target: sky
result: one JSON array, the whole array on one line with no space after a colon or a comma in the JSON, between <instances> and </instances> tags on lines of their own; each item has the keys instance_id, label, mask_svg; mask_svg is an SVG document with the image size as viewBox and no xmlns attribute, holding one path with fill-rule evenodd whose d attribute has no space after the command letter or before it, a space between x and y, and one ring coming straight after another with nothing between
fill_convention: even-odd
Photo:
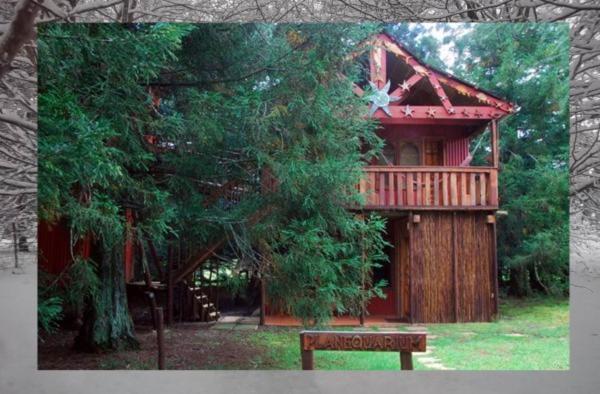
<instances>
[{"instance_id":1,"label":"sky","mask_svg":"<svg viewBox=\"0 0 600 394\"><path fill-rule=\"evenodd\" d=\"M465 24L459 23L446 23L442 24L436 23L426 23L428 24L423 24L430 34L438 39L441 44L446 37L460 37L469 31L469 29ZM454 40L449 40L448 43L440 45L439 52L441 58L446 64L446 69L451 70L454 66L457 59L457 52L454 44Z\"/></svg>"}]
</instances>

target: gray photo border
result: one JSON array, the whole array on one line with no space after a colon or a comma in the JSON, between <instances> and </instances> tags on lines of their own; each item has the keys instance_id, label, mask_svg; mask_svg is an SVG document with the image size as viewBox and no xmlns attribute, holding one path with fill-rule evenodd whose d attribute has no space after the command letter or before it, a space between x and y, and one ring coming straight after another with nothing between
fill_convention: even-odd
<instances>
[{"instance_id":1,"label":"gray photo border","mask_svg":"<svg viewBox=\"0 0 600 394\"><path fill-rule=\"evenodd\" d=\"M32 263L22 267L22 272L0 271L0 392L8 394L19 393L183 393L198 392L227 393L236 391L250 393L409 392L413 394L434 392L453 393L475 392L496 393L597 393L600 386L600 257L592 238L597 233L595 223L588 217L594 208L583 194L596 193L600 185L586 177L587 170L600 165L600 142L572 138L571 204L589 208L571 218L571 283L570 294L571 362L569 371L544 372L475 372L453 371L434 372L258 371L37 371L37 346L36 299L37 267ZM309 0L305 1L251 0L148 0L83 0L73 2L53 0L19 0L14 9L35 11L36 21L88 22L125 21L237 22L244 21L285 22L355 22L371 20L394 22L474 22L497 21L518 23L527 21L540 22L567 21L571 27L571 135L579 127L592 125L598 135L597 117L600 113L600 61L593 59L600 55L600 2L596 0L505 0L473 1ZM8 108L2 107L0 114L0 139L4 138L3 122L11 123L11 127L31 128L36 108L17 109L23 121L2 117ZM0 218L6 223L13 219L5 209L8 197L0 194ZM6 23L0 36L0 50L13 32ZM593 67L578 72L579 59L586 57ZM26 97L35 97L35 83L22 89ZM36 218L26 212L24 216L34 229ZM29 209L35 213L35 192L33 196ZM14 19L9 9L7 23ZM0 86L0 93L4 93L8 85ZM0 179L11 175L0 172ZM35 82L35 71L29 72Z\"/></svg>"}]
</instances>

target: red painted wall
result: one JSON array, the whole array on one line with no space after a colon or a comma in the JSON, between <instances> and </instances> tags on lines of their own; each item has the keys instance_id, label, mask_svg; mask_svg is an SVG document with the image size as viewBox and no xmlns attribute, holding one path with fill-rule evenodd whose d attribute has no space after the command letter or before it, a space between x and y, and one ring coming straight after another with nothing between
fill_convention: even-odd
<instances>
[{"instance_id":1,"label":"red painted wall","mask_svg":"<svg viewBox=\"0 0 600 394\"><path fill-rule=\"evenodd\" d=\"M41 269L52 274L59 274L72 262L70 249L69 245L70 241L70 236L68 228L65 221L59 221L58 223L51 225L41 220L38 224L38 264Z\"/></svg>"},{"instance_id":2,"label":"red painted wall","mask_svg":"<svg viewBox=\"0 0 600 394\"><path fill-rule=\"evenodd\" d=\"M91 236L86 237L75 244L72 252L70 246L71 238L67 220L61 220L56 223L50 224L42 220L38 224L38 262L40 269L55 275L60 273L72 263L72 254L86 258L90 257L92 250ZM127 237L124 248L124 260L126 281L131 281L133 278L133 268L134 254L132 237ZM133 216L131 210L127 208L126 217L128 227L133 224Z\"/></svg>"},{"instance_id":3,"label":"red painted wall","mask_svg":"<svg viewBox=\"0 0 600 394\"><path fill-rule=\"evenodd\" d=\"M447 140L444 141L444 166L459 166L467 158L469 151L469 139L467 136L466 138Z\"/></svg>"},{"instance_id":4,"label":"red painted wall","mask_svg":"<svg viewBox=\"0 0 600 394\"><path fill-rule=\"evenodd\" d=\"M367 310L370 316L387 316L396 315L395 301L395 297L393 288L389 287L383 289L384 294L386 294L386 298L382 299L377 297L370 299L367 306Z\"/></svg>"}]
</instances>

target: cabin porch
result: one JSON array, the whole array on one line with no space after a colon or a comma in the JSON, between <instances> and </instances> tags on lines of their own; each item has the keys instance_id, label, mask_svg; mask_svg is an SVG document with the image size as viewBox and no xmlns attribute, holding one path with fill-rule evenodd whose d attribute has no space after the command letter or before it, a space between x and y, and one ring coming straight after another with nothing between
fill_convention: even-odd
<instances>
[{"instance_id":1,"label":"cabin porch","mask_svg":"<svg viewBox=\"0 0 600 394\"><path fill-rule=\"evenodd\" d=\"M357 186L358 190L365 196L366 203L363 209L374 210L432 209L461 210L477 209L482 210L493 210L498 209L498 168L488 167L424 166L420 167L389 166L365 166L364 175Z\"/></svg>"}]
</instances>

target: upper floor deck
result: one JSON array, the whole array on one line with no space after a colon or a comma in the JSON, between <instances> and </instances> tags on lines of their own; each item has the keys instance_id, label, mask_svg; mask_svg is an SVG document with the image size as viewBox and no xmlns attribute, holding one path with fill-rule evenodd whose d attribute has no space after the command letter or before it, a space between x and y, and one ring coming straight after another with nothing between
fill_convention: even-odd
<instances>
[{"instance_id":1,"label":"upper floor deck","mask_svg":"<svg viewBox=\"0 0 600 394\"><path fill-rule=\"evenodd\" d=\"M356 188L365 196L364 209L371 210L493 210L498 209L498 169L490 167L422 166L418 167L390 166L365 166L364 174Z\"/></svg>"}]
</instances>

